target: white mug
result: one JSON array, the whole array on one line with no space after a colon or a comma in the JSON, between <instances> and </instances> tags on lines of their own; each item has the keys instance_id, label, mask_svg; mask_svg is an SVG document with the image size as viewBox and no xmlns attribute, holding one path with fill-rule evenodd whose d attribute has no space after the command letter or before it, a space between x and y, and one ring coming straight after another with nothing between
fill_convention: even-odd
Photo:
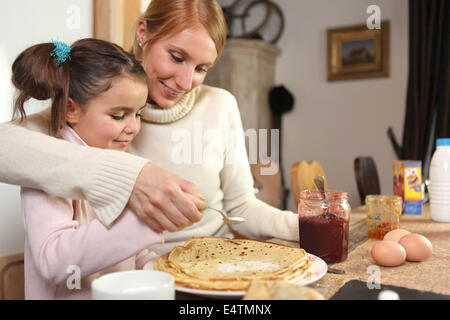
<instances>
[{"instance_id":1,"label":"white mug","mask_svg":"<svg viewBox=\"0 0 450 320\"><path fill-rule=\"evenodd\" d=\"M93 281L91 286L92 300L174 300L175 296L175 285L174 277L170 274L164 272L149 270L131 270L111 273L101 276Z\"/></svg>"}]
</instances>

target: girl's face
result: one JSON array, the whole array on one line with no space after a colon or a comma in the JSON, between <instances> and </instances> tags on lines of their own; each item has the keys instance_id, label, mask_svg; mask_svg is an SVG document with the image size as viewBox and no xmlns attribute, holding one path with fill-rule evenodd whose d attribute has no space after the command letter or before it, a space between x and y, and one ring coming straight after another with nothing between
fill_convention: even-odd
<instances>
[{"instance_id":1,"label":"girl's face","mask_svg":"<svg viewBox=\"0 0 450 320\"><path fill-rule=\"evenodd\" d=\"M176 104L184 95L204 82L208 69L212 67L217 57L216 46L205 28L201 26L185 30L175 35L168 37L159 39L149 45L145 45L145 27L138 28L138 39L142 40L144 52L143 55L143 65L147 75L147 82L149 90L149 101L164 109L170 108Z\"/></svg>"},{"instance_id":2,"label":"girl's face","mask_svg":"<svg viewBox=\"0 0 450 320\"><path fill-rule=\"evenodd\" d=\"M140 112L145 106L148 94L147 86L143 81L134 79L129 77L120 77L112 82L111 88L101 94L101 95L90 100L87 104L80 106L75 102L71 101L67 107L66 120L82 139L86 143L90 146L106 149L112 149L125 151L140 129Z\"/></svg>"}]
</instances>

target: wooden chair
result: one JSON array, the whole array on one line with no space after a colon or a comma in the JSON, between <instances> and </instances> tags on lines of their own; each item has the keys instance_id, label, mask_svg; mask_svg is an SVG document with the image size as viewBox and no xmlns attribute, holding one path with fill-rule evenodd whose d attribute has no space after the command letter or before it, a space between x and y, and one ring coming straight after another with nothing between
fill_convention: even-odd
<instances>
[{"instance_id":1,"label":"wooden chair","mask_svg":"<svg viewBox=\"0 0 450 320\"><path fill-rule=\"evenodd\" d=\"M0 300L23 300L25 296L24 291L24 257L23 253L8 256L0 257Z\"/></svg>"},{"instance_id":2,"label":"wooden chair","mask_svg":"<svg viewBox=\"0 0 450 320\"><path fill-rule=\"evenodd\" d=\"M261 169L270 167L277 164L271 163L267 165L264 165L258 162L258 163L250 165L252 174L254 181L254 186L258 191L255 196L260 200L272 206L277 208L281 208L281 197L282 193L281 176L281 172L277 165L276 168L276 174L267 175L261 174Z\"/></svg>"},{"instance_id":3,"label":"wooden chair","mask_svg":"<svg viewBox=\"0 0 450 320\"><path fill-rule=\"evenodd\" d=\"M317 190L317 189L314 183L314 176L318 174L322 175L326 177L325 173L322 167L318 161L315 160L311 161L302 161L294 163L291 168L291 190L294 200L296 207L298 207L300 191L305 190ZM325 179L325 188L327 188L327 183Z\"/></svg>"},{"instance_id":4,"label":"wooden chair","mask_svg":"<svg viewBox=\"0 0 450 320\"><path fill-rule=\"evenodd\" d=\"M361 204L364 204L366 195L373 194L381 194L379 179L376 166L374 159L370 156L361 156L354 159L354 168L357 185L358 190Z\"/></svg>"}]
</instances>

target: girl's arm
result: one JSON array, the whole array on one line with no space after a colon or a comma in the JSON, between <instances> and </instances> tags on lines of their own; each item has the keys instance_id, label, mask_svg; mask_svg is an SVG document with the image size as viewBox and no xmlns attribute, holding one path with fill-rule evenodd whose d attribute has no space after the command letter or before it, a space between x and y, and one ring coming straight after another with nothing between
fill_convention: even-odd
<instances>
[{"instance_id":1,"label":"girl's arm","mask_svg":"<svg viewBox=\"0 0 450 320\"><path fill-rule=\"evenodd\" d=\"M62 283L70 276L66 272L68 267L74 265L80 267L81 277L85 277L122 261L136 254L151 244L162 243L162 234L154 232L144 224L130 211L126 210L112 227L108 229L96 219L81 226L78 221L73 220L74 212L73 200L56 197L39 190L27 188L22 188L22 207L27 237L31 252L31 256L43 277L55 284Z\"/></svg>"}]
</instances>

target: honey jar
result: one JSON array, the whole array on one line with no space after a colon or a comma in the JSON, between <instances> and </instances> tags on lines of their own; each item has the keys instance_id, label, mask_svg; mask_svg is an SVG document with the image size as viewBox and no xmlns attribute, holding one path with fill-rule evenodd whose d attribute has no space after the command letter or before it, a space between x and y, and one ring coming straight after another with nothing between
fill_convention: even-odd
<instances>
[{"instance_id":1,"label":"honey jar","mask_svg":"<svg viewBox=\"0 0 450 320\"><path fill-rule=\"evenodd\" d=\"M385 234L392 230L397 229L401 226L399 221L402 211L402 199L400 196L388 195L367 195L365 199L366 215L366 221L368 233L368 237L382 240Z\"/></svg>"}]
</instances>

